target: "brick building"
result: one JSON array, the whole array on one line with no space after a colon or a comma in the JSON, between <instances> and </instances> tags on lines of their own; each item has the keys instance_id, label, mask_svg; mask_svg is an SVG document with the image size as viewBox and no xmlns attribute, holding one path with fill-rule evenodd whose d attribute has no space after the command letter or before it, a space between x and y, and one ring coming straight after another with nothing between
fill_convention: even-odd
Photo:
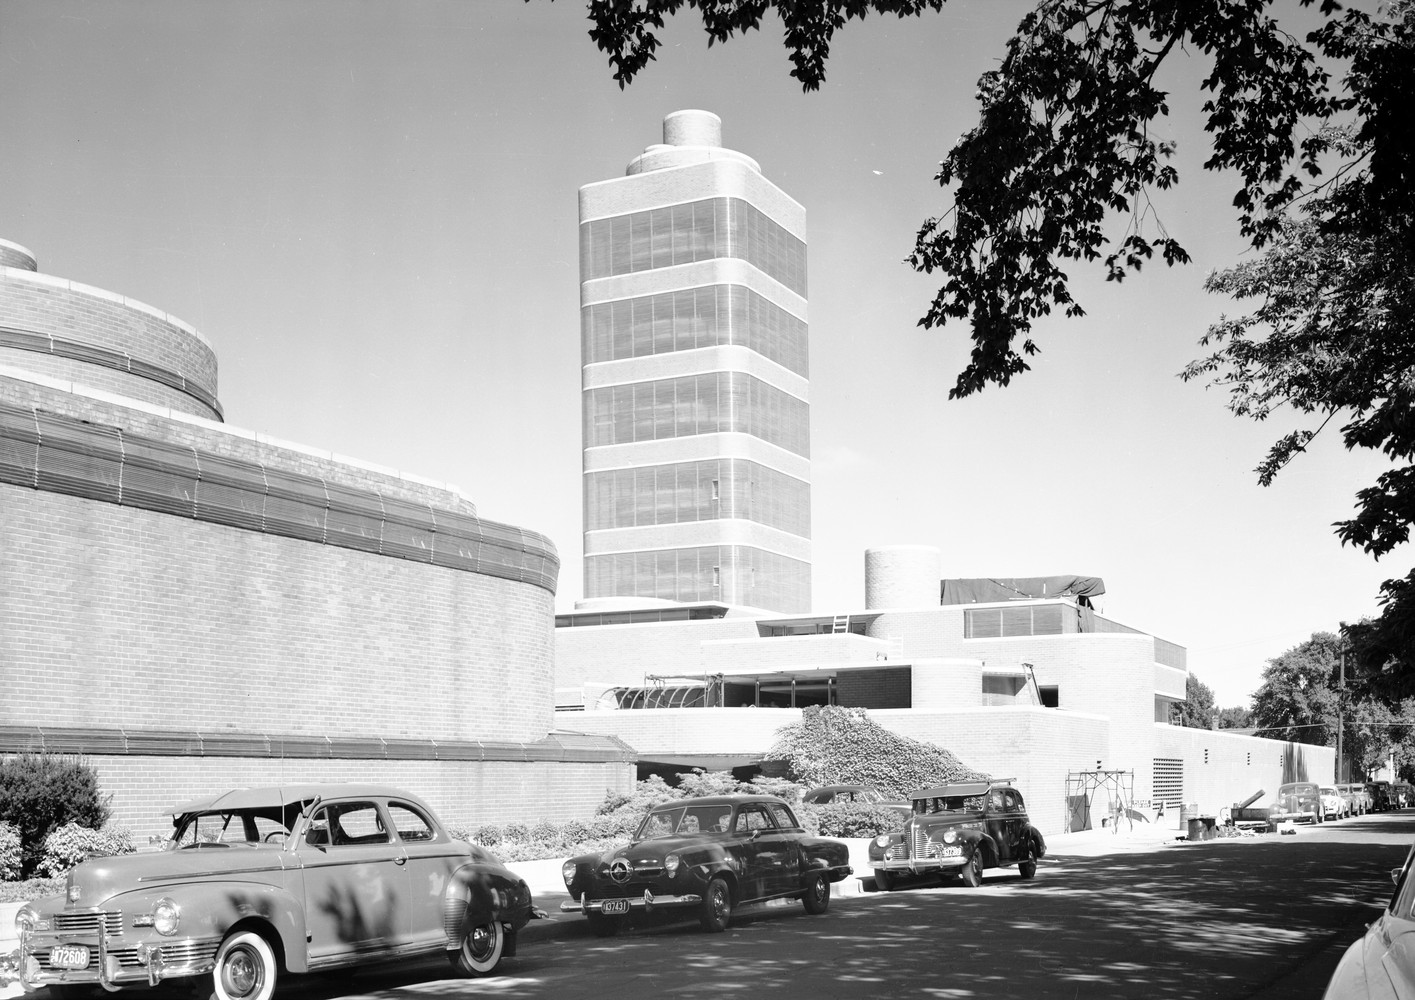
<instances>
[{"instance_id":1,"label":"brick building","mask_svg":"<svg viewBox=\"0 0 1415 1000\"><path fill-rule=\"evenodd\" d=\"M1165 808L1176 822L1186 804L1208 813L1293 779L1329 781L1334 769L1334 750L1215 731L1184 729L1168 724L1171 706L1185 699L1187 669L1183 647L1098 615L1088 597L1104 590L1093 578L1046 578L1040 581L942 581L938 549L905 545L866 552L866 610L849 613L784 617L722 605L584 601L576 611L556 618L557 716L563 729L619 737L636 749L642 761L672 767L736 768L760 761L779 728L797 720L802 705L829 704L866 708L873 720L898 733L944 746L970 765L995 775L1015 777L1043 831L1082 827L1104 813L1122 785L1127 800Z\"/></svg>"},{"instance_id":2,"label":"brick building","mask_svg":"<svg viewBox=\"0 0 1415 1000\"><path fill-rule=\"evenodd\" d=\"M160 310L110 292L41 273L28 249L0 240L0 714L0 754L39 750L80 754L96 767L118 822L141 834L162 830L161 807L225 786L309 780L383 780L413 788L459 824L587 816L609 788L625 788L633 779L632 755L615 739L552 734L552 615L559 560L551 541L532 531L480 519L472 502L447 485L228 426L217 398L217 355L197 330Z\"/></svg>"}]
</instances>

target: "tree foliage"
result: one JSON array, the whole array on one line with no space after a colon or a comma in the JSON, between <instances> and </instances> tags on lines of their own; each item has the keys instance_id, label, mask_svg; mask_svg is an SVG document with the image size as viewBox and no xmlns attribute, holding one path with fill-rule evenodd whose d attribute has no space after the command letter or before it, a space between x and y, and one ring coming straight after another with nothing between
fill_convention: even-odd
<instances>
[{"instance_id":1,"label":"tree foliage","mask_svg":"<svg viewBox=\"0 0 1415 1000\"><path fill-rule=\"evenodd\" d=\"M1173 706L1170 723L1190 728L1208 729L1213 728L1218 712L1213 691L1193 674L1189 673L1186 679L1186 702Z\"/></svg>"},{"instance_id":2,"label":"tree foliage","mask_svg":"<svg viewBox=\"0 0 1415 1000\"><path fill-rule=\"evenodd\" d=\"M1258 735L1281 740L1325 746L1334 745L1337 710L1336 678L1343 641L1333 633L1317 632L1309 639L1269 661L1263 672L1263 680L1253 699L1252 719Z\"/></svg>"},{"instance_id":3,"label":"tree foliage","mask_svg":"<svg viewBox=\"0 0 1415 1000\"><path fill-rule=\"evenodd\" d=\"M895 734L869 719L865 709L831 706L804 708L801 721L778 730L765 759L787 762L790 777L809 787L840 783L872 785L890 798L903 798L919 787L951 781L987 779L987 775L963 764L953 754L939 746Z\"/></svg>"},{"instance_id":4,"label":"tree foliage","mask_svg":"<svg viewBox=\"0 0 1415 1000\"><path fill-rule=\"evenodd\" d=\"M1252 315L1215 324L1203 342L1218 349L1182 373L1227 387L1232 412L1261 421L1284 405L1316 422L1280 436L1257 471L1264 485L1336 418L1347 446L1381 450L1399 465L1358 495L1357 515L1336 525L1339 538L1379 558L1406 540L1415 508L1415 387L1411 327L1415 152L1409 109L1415 94L1415 35L1410 0L1390 0L1381 19L1330 0L1300 0L1318 12L1318 28L1297 39L1271 14L1272 0L1038 0L1018 25L997 68L984 72L977 87L978 123L954 143L935 174L952 204L919 227L908 263L942 282L919 324L930 329L956 319L971 324L972 355L948 395L960 398L1017 377L1039 351L1032 324L1056 310L1078 317L1085 309L1072 295L1069 266L1098 263L1108 279L1119 281L1158 257L1173 266L1190 258L1153 212L1150 195L1178 184L1172 146L1151 134L1169 111L1169 95L1158 83L1165 62L1185 55L1205 61L1202 112L1212 151L1203 167L1235 175L1233 205L1240 231L1264 256L1211 278L1210 291L1260 302ZM697 11L711 46L760 27L770 11L780 19L792 74L808 92L821 86L835 33L872 13L903 18L943 11L945 0L635 0L589 0L590 32L624 87L656 57L665 20L685 10ZM1363 664L1415 689L1415 578L1415 573L1382 584L1380 618L1345 628ZM1333 86L1326 66L1343 66L1340 87Z\"/></svg>"}]
</instances>

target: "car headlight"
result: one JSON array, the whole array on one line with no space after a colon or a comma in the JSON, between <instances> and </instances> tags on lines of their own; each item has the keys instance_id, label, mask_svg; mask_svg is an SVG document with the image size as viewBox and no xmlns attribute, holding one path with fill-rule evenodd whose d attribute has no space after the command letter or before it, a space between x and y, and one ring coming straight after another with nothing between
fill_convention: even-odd
<instances>
[{"instance_id":1,"label":"car headlight","mask_svg":"<svg viewBox=\"0 0 1415 1000\"><path fill-rule=\"evenodd\" d=\"M952 829L948 829L943 835L942 839L945 844L953 844L957 839L957 832Z\"/></svg>"},{"instance_id":2,"label":"car headlight","mask_svg":"<svg viewBox=\"0 0 1415 1000\"><path fill-rule=\"evenodd\" d=\"M890 842L890 836L886 834L881 834L874 839L875 846L882 848L888 847Z\"/></svg>"},{"instance_id":3,"label":"car headlight","mask_svg":"<svg viewBox=\"0 0 1415 1000\"><path fill-rule=\"evenodd\" d=\"M562 866L562 876L568 888L577 873L577 865L572 861L567 860Z\"/></svg>"},{"instance_id":4,"label":"car headlight","mask_svg":"<svg viewBox=\"0 0 1415 1000\"><path fill-rule=\"evenodd\" d=\"M678 854L674 853L669 853L665 859L665 868L667 875L671 878L676 875L680 866L680 858Z\"/></svg>"},{"instance_id":5,"label":"car headlight","mask_svg":"<svg viewBox=\"0 0 1415 1000\"><path fill-rule=\"evenodd\" d=\"M171 936L176 934L180 920L180 909L174 901L169 898L162 898L154 907L152 913L154 929L163 936Z\"/></svg>"},{"instance_id":6,"label":"car headlight","mask_svg":"<svg viewBox=\"0 0 1415 1000\"><path fill-rule=\"evenodd\" d=\"M27 904L17 911L14 922L17 935L24 936L41 929L47 929L47 922L41 921L38 912Z\"/></svg>"}]
</instances>

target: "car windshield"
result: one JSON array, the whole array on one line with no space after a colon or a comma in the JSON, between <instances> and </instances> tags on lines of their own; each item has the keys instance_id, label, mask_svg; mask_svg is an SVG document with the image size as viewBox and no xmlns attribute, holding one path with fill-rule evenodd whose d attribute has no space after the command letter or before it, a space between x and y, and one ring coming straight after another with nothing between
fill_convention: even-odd
<instances>
[{"instance_id":1,"label":"car windshield","mask_svg":"<svg viewBox=\"0 0 1415 1000\"><path fill-rule=\"evenodd\" d=\"M297 811L292 809L286 818L277 810L255 810L223 811L188 814L177 819L173 836L166 846L167 850L174 850L284 844Z\"/></svg>"},{"instance_id":2,"label":"car windshield","mask_svg":"<svg viewBox=\"0 0 1415 1000\"><path fill-rule=\"evenodd\" d=\"M930 814L945 812L978 812L983 810L983 796L949 796L914 800L914 809L916 813Z\"/></svg>"},{"instance_id":3,"label":"car windshield","mask_svg":"<svg viewBox=\"0 0 1415 1000\"><path fill-rule=\"evenodd\" d=\"M717 832L725 832L731 829L732 810L730 805L681 805L652 810L644 819L634 839L640 841L672 836Z\"/></svg>"}]
</instances>

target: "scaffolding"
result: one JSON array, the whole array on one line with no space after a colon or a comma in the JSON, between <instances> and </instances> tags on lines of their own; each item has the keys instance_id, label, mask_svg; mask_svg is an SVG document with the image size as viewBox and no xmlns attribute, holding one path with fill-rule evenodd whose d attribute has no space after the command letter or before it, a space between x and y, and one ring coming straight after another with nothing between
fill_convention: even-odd
<instances>
[{"instance_id":1,"label":"scaffolding","mask_svg":"<svg viewBox=\"0 0 1415 1000\"><path fill-rule=\"evenodd\" d=\"M1067 778L1065 808L1065 831L1072 832L1094 828L1093 817L1096 813L1096 807L1100 806L1101 826L1109 826L1113 833L1118 832L1120 824L1124 821L1133 831L1134 801L1133 796L1134 770L1103 770L1099 768L1093 771L1069 771ZM1100 801L1104 792L1104 802Z\"/></svg>"}]
</instances>

